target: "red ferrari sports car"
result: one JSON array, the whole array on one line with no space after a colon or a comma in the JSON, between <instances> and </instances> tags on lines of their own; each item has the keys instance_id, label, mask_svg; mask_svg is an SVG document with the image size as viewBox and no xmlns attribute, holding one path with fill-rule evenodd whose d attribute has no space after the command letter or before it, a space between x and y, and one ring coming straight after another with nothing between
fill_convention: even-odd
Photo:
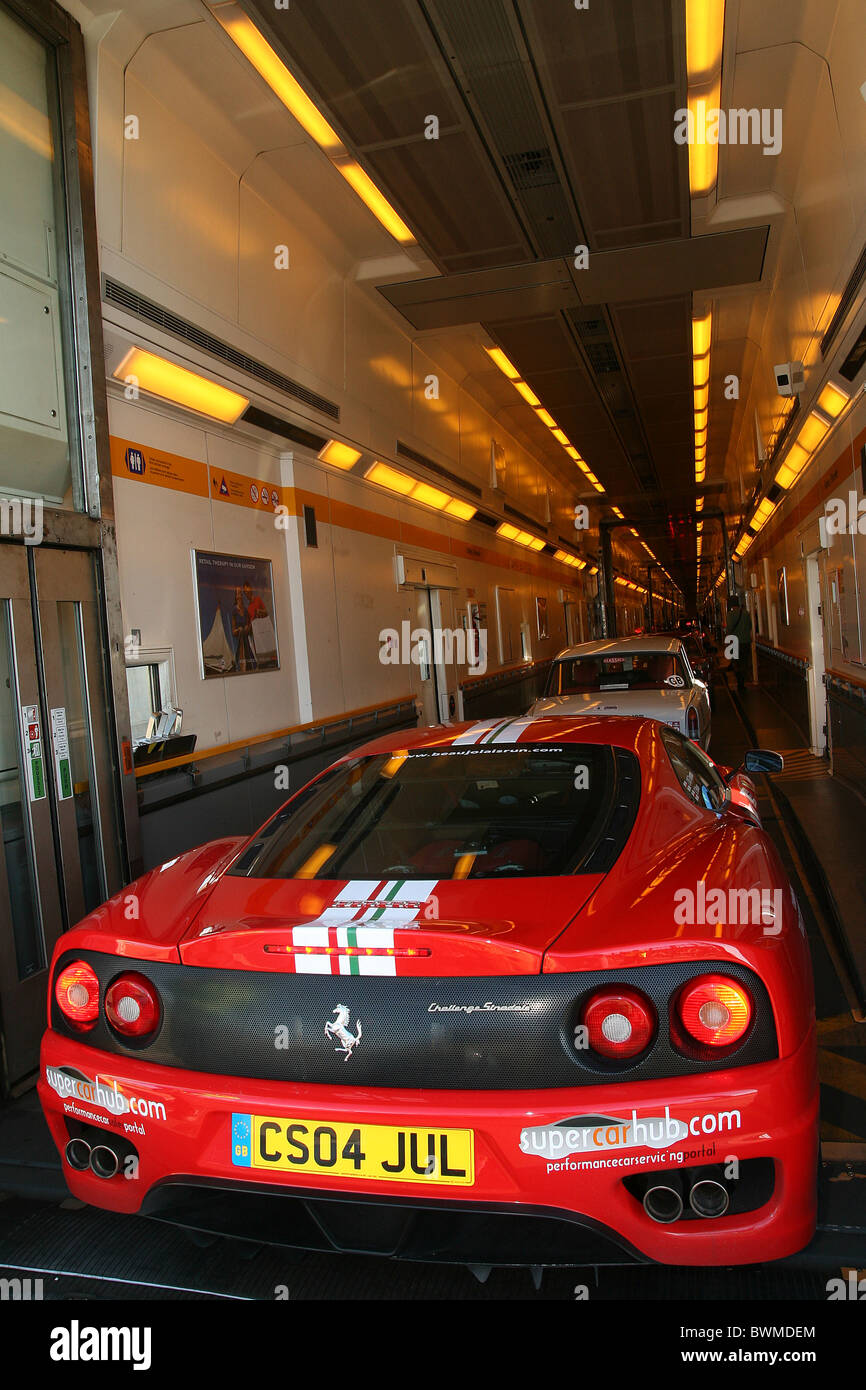
<instances>
[{"instance_id":1,"label":"red ferrari sports car","mask_svg":"<svg viewBox=\"0 0 866 1390\"><path fill-rule=\"evenodd\" d=\"M251 838L217 840L149 872L64 935L55 955L38 1091L73 1194L87 1203L209 1231L292 1245L477 1264L576 1265L657 1261L682 1265L737 1264L786 1257L809 1243L815 1225L818 1099L812 978L802 916L779 856L761 826L748 770L770 770L779 757L753 749L740 772L726 772L679 732L647 719L509 718L398 733L351 752L298 792Z\"/></svg>"}]
</instances>

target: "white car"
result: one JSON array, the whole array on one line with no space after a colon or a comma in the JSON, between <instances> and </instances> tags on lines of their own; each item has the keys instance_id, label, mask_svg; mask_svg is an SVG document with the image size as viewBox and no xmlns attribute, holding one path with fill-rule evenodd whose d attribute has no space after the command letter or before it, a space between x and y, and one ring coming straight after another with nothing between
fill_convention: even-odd
<instances>
[{"instance_id":1,"label":"white car","mask_svg":"<svg viewBox=\"0 0 866 1390\"><path fill-rule=\"evenodd\" d=\"M603 639L571 647L558 654L549 673L545 695L533 704L527 714L533 717L562 714L641 716L652 718L678 730L707 750L710 742L711 717L708 685L693 674L683 642L677 637L642 636L625 639Z\"/></svg>"}]
</instances>

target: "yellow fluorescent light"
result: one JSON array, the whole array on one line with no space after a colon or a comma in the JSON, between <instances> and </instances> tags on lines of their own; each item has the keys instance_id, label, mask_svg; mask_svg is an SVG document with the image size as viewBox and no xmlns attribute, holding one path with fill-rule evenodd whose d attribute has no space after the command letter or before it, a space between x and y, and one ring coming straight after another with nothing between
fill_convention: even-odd
<instances>
[{"instance_id":1,"label":"yellow fluorescent light","mask_svg":"<svg viewBox=\"0 0 866 1390\"><path fill-rule=\"evenodd\" d=\"M537 552L543 549L546 543L543 539L532 537L529 541L529 548L534 551Z\"/></svg>"},{"instance_id":2,"label":"yellow fluorescent light","mask_svg":"<svg viewBox=\"0 0 866 1390\"><path fill-rule=\"evenodd\" d=\"M320 460L344 470L351 468L361 456L361 451L331 438L319 452L317 456Z\"/></svg>"},{"instance_id":3,"label":"yellow fluorescent light","mask_svg":"<svg viewBox=\"0 0 866 1390\"><path fill-rule=\"evenodd\" d=\"M477 508L459 499L452 498L445 507L445 512L456 517L461 520L468 521L476 514Z\"/></svg>"},{"instance_id":4,"label":"yellow fluorescent light","mask_svg":"<svg viewBox=\"0 0 866 1390\"><path fill-rule=\"evenodd\" d=\"M566 452L577 462L583 462L582 457L577 449L573 446L569 444L566 448Z\"/></svg>"},{"instance_id":5,"label":"yellow fluorescent light","mask_svg":"<svg viewBox=\"0 0 866 1390\"><path fill-rule=\"evenodd\" d=\"M438 510L443 510L450 499L447 493L424 482L419 481L414 486L411 493L412 499Z\"/></svg>"},{"instance_id":6,"label":"yellow fluorescent light","mask_svg":"<svg viewBox=\"0 0 866 1390\"><path fill-rule=\"evenodd\" d=\"M841 413L850 398L846 393L832 383L827 383L818 397L817 404L827 415L834 419Z\"/></svg>"},{"instance_id":7,"label":"yellow fluorescent light","mask_svg":"<svg viewBox=\"0 0 866 1390\"><path fill-rule=\"evenodd\" d=\"M630 528L630 532L635 538L639 538L639 534L637 530L634 528Z\"/></svg>"},{"instance_id":8,"label":"yellow fluorescent light","mask_svg":"<svg viewBox=\"0 0 866 1390\"><path fill-rule=\"evenodd\" d=\"M604 493L605 489L604 488L597 479L593 475L590 479L596 491L600 493Z\"/></svg>"},{"instance_id":9,"label":"yellow fluorescent light","mask_svg":"<svg viewBox=\"0 0 866 1390\"><path fill-rule=\"evenodd\" d=\"M618 518L622 519L624 515L622 511L617 507L615 506L611 509Z\"/></svg>"},{"instance_id":10,"label":"yellow fluorescent light","mask_svg":"<svg viewBox=\"0 0 866 1390\"><path fill-rule=\"evenodd\" d=\"M224 30L281 101L312 138L327 152L338 152L344 148L340 139L260 32L248 17L242 14L236 5L215 7L212 12Z\"/></svg>"},{"instance_id":11,"label":"yellow fluorescent light","mask_svg":"<svg viewBox=\"0 0 866 1390\"><path fill-rule=\"evenodd\" d=\"M707 356L710 346L712 314L708 312L705 316L693 318L692 325L693 354L695 359L702 359Z\"/></svg>"},{"instance_id":12,"label":"yellow fluorescent light","mask_svg":"<svg viewBox=\"0 0 866 1390\"><path fill-rule=\"evenodd\" d=\"M532 539L531 535L524 531L518 531L517 535L514 538L515 542L525 547L531 543Z\"/></svg>"},{"instance_id":13,"label":"yellow fluorescent light","mask_svg":"<svg viewBox=\"0 0 866 1390\"><path fill-rule=\"evenodd\" d=\"M707 408L709 390L707 385L694 388L694 407L696 412L702 411Z\"/></svg>"},{"instance_id":14,"label":"yellow fluorescent light","mask_svg":"<svg viewBox=\"0 0 866 1390\"><path fill-rule=\"evenodd\" d=\"M695 507L698 511L702 510L704 506L704 498L701 496L696 499Z\"/></svg>"},{"instance_id":15,"label":"yellow fluorescent light","mask_svg":"<svg viewBox=\"0 0 866 1390\"><path fill-rule=\"evenodd\" d=\"M503 522L497 528L497 534L507 539L514 540L519 536L518 528L509 523Z\"/></svg>"},{"instance_id":16,"label":"yellow fluorescent light","mask_svg":"<svg viewBox=\"0 0 866 1390\"><path fill-rule=\"evenodd\" d=\"M789 488L805 467L809 460L809 455L801 445L795 442L790 448L783 463L776 475L774 480L780 487Z\"/></svg>"},{"instance_id":17,"label":"yellow fluorescent light","mask_svg":"<svg viewBox=\"0 0 866 1390\"><path fill-rule=\"evenodd\" d=\"M707 385L709 377L709 353L699 358L695 358L693 362L693 383L695 388Z\"/></svg>"},{"instance_id":18,"label":"yellow fluorescent light","mask_svg":"<svg viewBox=\"0 0 866 1390\"><path fill-rule=\"evenodd\" d=\"M539 399L527 384L521 380L515 380L513 384L522 397L534 408L538 408L541 404Z\"/></svg>"},{"instance_id":19,"label":"yellow fluorescent light","mask_svg":"<svg viewBox=\"0 0 866 1390\"><path fill-rule=\"evenodd\" d=\"M542 423L552 430L557 428L556 422L546 409L542 408L537 409L537 414Z\"/></svg>"},{"instance_id":20,"label":"yellow fluorescent light","mask_svg":"<svg viewBox=\"0 0 866 1390\"><path fill-rule=\"evenodd\" d=\"M112 375L121 382L133 377L140 389L197 413L230 424L234 424L249 404L248 398L144 349L133 347L127 353Z\"/></svg>"},{"instance_id":21,"label":"yellow fluorescent light","mask_svg":"<svg viewBox=\"0 0 866 1390\"><path fill-rule=\"evenodd\" d=\"M721 64L724 27L724 0L686 0L686 51L688 79L693 83L710 77L718 71Z\"/></svg>"},{"instance_id":22,"label":"yellow fluorescent light","mask_svg":"<svg viewBox=\"0 0 866 1390\"><path fill-rule=\"evenodd\" d=\"M777 504L769 503L766 498L752 518L749 524L754 532L756 533L763 529L776 509Z\"/></svg>"},{"instance_id":23,"label":"yellow fluorescent light","mask_svg":"<svg viewBox=\"0 0 866 1390\"><path fill-rule=\"evenodd\" d=\"M718 144L706 140L708 113L719 108L720 82L717 78L711 89L705 89L700 96L689 91L688 108L691 114L694 137L688 146L689 181L691 196L703 196L710 192L716 183L718 167Z\"/></svg>"},{"instance_id":24,"label":"yellow fluorescent light","mask_svg":"<svg viewBox=\"0 0 866 1390\"><path fill-rule=\"evenodd\" d=\"M554 554L554 559L555 559L563 563L571 563L571 558L567 553L560 549L557 549Z\"/></svg>"},{"instance_id":25,"label":"yellow fluorescent light","mask_svg":"<svg viewBox=\"0 0 866 1390\"><path fill-rule=\"evenodd\" d=\"M707 427L705 426L700 430L696 430L695 435L695 445L696 451L706 449L707 433Z\"/></svg>"},{"instance_id":26,"label":"yellow fluorescent light","mask_svg":"<svg viewBox=\"0 0 866 1390\"><path fill-rule=\"evenodd\" d=\"M558 428L554 428L552 431L553 435L564 447L568 447L570 442L564 432Z\"/></svg>"},{"instance_id":27,"label":"yellow fluorescent light","mask_svg":"<svg viewBox=\"0 0 866 1390\"><path fill-rule=\"evenodd\" d=\"M336 165L342 175L381 224L397 241L406 244L415 242L415 236L360 165L352 161L339 161Z\"/></svg>"},{"instance_id":28,"label":"yellow fluorescent light","mask_svg":"<svg viewBox=\"0 0 866 1390\"><path fill-rule=\"evenodd\" d=\"M809 454L817 447L829 427L829 423L813 411L807 418L799 432L797 441Z\"/></svg>"},{"instance_id":29,"label":"yellow fluorescent light","mask_svg":"<svg viewBox=\"0 0 866 1390\"><path fill-rule=\"evenodd\" d=\"M696 409L694 413L695 427L696 435L707 428L708 411L705 406L703 409Z\"/></svg>"},{"instance_id":30,"label":"yellow fluorescent light","mask_svg":"<svg viewBox=\"0 0 866 1390\"><path fill-rule=\"evenodd\" d=\"M494 363L510 380L515 381L520 378L520 374L502 350L498 348L485 347L485 350Z\"/></svg>"},{"instance_id":31,"label":"yellow fluorescent light","mask_svg":"<svg viewBox=\"0 0 866 1390\"><path fill-rule=\"evenodd\" d=\"M402 495L409 495L413 490L416 484L416 480L405 474L377 460L364 474L367 479Z\"/></svg>"}]
</instances>

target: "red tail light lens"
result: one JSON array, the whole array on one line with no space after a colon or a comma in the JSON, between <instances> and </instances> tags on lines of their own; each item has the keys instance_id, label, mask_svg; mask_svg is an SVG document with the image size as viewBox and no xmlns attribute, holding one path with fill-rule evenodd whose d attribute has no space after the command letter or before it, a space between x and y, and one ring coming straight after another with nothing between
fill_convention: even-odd
<instances>
[{"instance_id":1,"label":"red tail light lens","mask_svg":"<svg viewBox=\"0 0 866 1390\"><path fill-rule=\"evenodd\" d=\"M142 1037L155 1031L160 1021L160 1005L156 990L144 976L130 973L124 975L113 981L106 992L105 1001L106 1016L112 1027L123 1036Z\"/></svg>"},{"instance_id":2,"label":"red tail light lens","mask_svg":"<svg viewBox=\"0 0 866 1390\"><path fill-rule=\"evenodd\" d=\"M697 711L694 707L689 707L687 714L687 725L688 737L693 741L698 740L700 732L699 725L699 719Z\"/></svg>"},{"instance_id":3,"label":"red tail light lens","mask_svg":"<svg viewBox=\"0 0 866 1390\"><path fill-rule=\"evenodd\" d=\"M683 1026L691 1037L702 1044L714 1047L728 1047L737 1042L745 1035L752 1017L752 1005L750 995L739 982L720 975L709 975L690 982L683 990L678 1001L678 1012Z\"/></svg>"},{"instance_id":4,"label":"red tail light lens","mask_svg":"<svg viewBox=\"0 0 866 1390\"><path fill-rule=\"evenodd\" d=\"M644 1050L654 1036L656 1020L655 1012L650 1002L639 992L626 986L612 986L599 991L587 1000L581 1009L580 1022L587 1028L589 1046L597 1053L605 1057L623 1059L632 1057Z\"/></svg>"},{"instance_id":5,"label":"red tail light lens","mask_svg":"<svg viewBox=\"0 0 866 1390\"><path fill-rule=\"evenodd\" d=\"M76 961L65 967L57 978L55 986L55 999L64 1017L74 1028L85 1031L93 1027L98 1017L99 1009L99 983L97 975L90 965L82 961Z\"/></svg>"}]
</instances>

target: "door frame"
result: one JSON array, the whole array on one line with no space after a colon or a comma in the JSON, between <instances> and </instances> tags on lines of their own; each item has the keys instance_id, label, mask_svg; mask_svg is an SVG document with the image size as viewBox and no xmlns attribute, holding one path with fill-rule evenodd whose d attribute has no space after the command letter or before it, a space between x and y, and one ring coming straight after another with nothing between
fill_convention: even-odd
<instances>
[{"instance_id":1,"label":"door frame","mask_svg":"<svg viewBox=\"0 0 866 1390\"><path fill-rule=\"evenodd\" d=\"M70 292L70 344L66 370L73 374L77 412L69 427L77 430L77 459L73 459L73 494L80 511L70 512L46 506L43 515L43 545L90 550L98 554L97 573L102 643L106 660L113 774L121 831L121 879L126 882L143 872L135 774L132 755L111 471L99 268L85 46L79 23L53 0L0 0L7 12L37 34L53 50L56 66L59 109L57 135L63 170L63 192ZM23 544L21 540L3 538L2 544ZM123 884L108 885L113 892ZM80 459L81 475L75 474Z\"/></svg>"},{"instance_id":2,"label":"door frame","mask_svg":"<svg viewBox=\"0 0 866 1390\"><path fill-rule=\"evenodd\" d=\"M826 551L819 547L807 554L805 560L806 574L807 611L809 624L810 660L808 675L808 690L811 751L817 756L822 756L829 743L829 727L826 688L824 681L826 666L826 628L827 612L823 566L823 561Z\"/></svg>"}]
</instances>

